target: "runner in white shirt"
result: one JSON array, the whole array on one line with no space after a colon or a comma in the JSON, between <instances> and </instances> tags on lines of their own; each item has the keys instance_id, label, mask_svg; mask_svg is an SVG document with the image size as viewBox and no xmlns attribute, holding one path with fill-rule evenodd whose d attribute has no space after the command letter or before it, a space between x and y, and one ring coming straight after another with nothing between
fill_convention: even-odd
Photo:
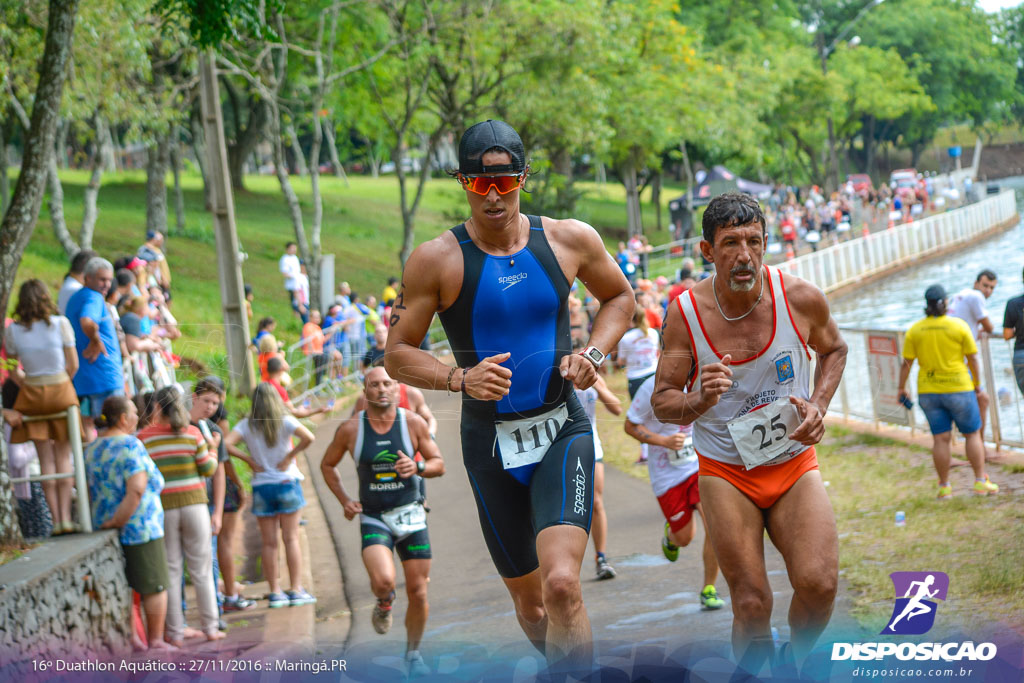
<instances>
[{"instance_id":1,"label":"runner in white shirt","mask_svg":"<svg viewBox=\"0 0 1024 683\"><path fill-rule=\"evenodd\" d=\"M674 562L678 559L680 547L685 547L693 540L695 533L694 511L700 512L705 534L703 548L704 577L700 598L703 609L718 610L726 604L718 596L714 585L718 572L718 563L708 534L698 488L698 460L691 441L692 427L661 423L655 416L650 402L656 378L650 376L638 389L626 416L625 429L627 434L649 447L647 463L651 485L666 520L662 542L663 553L669 561Z\"/></svg>"},{"instance_id":2,"label":"runner in white shirt","mask_svg":"<svg viewBox=\"0 0 1024 683\"><path fill-rule=\"evenodd\" d=\"M643 381L655 373L658 363L660 339L659 333L649 327L644 307L637 306L633 318L633 327L624 334L617 346L617 366L626 368L626 372L630 397L632 398Z\"/></svg>"},{"instance_id":3,"label":"runner in white shirt","mask_svg":"<svg viewBox=\"0 0 1024 683\"><path fill-rule=\"evenodd\" d=\"M992 295L997 284L997 276L992 270L986 269L979 272L973 287L965 289L952 296L949 302L948 315L960 318L966 322L976 341L980 339L982 330L991 335L995 329L984 303ZM983 389L976 393L981 420L981 433L984 434L986 418L991 399ZM979 371L984 376L981 353L978 355ZM991 460L995 458L985 447L985 460ZM979 383L982 378L975 378Z\"/></svg>"},{"instance_id":4,"label":"runner in white shirt","mask_svg":"<svg viewBox=\"0 0 1024 683\"><path fill-rule=\"evenodd\" d=\"M284 278L284 287L288 293L290 302L294 305L295 301L294 293L298 285L297 278L301 273L301 267L299 259L297 255L297 245L293 242L286 243L286 252L279 260L279 271Z\"/></svg>"},{"instance_id":5,"label":"runner in white shirt","mask_svg":"<svg viewBox=\"0 0 1024 683\"><path fill-rule=\"evenodd\" d=\"M622 407L619 399L607 386L602 377L598 374L596 384L584 390L575 389L576 394L591 423L595 452L593 519L591 526L591 534L595 551L596 573L598 581L616 577L616 571L607 561L605 552L607 537L607 517L603 501L604 476L603 451L597 428L596 411L598 401L602 402L610 413L617 416L622 414ZM581 338L574 347L574 352L579 352L586 345Z\"/></svg>"}]
</instances>

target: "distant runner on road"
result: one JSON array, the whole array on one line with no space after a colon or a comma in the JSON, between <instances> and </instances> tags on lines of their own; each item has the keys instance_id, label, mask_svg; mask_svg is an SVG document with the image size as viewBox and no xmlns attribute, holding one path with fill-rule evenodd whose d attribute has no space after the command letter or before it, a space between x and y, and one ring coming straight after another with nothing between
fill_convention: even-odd
<instances>
[{"instance_id":1,"label":"distant runner on road","mask_svg":"<svg viewBox=\"0 0 1024 683\"><path fill-rule=\"evenodd\" d=\"M428 616L427 586L432 555L422 497L421 477L437 477L444 474L444 464L438 447L430 437L425 419L398 406L398 383L389 377L383 368L375 367L367 373L365 380L366 409L351 417L339 427L321 462L321 470L327 484L342 505L347 519L360 516L363 560L370 577L372 591L379 601L372 614L372 625L379 634L387 633L391 626L396 577L393 553L396 548L403 567L409 604L406 617L407 643L406 659L410 676L430 673L418 650ZM359 494L357 500L348 495L335 468L345 453L353 453L359 480ZM412 454L422 453L423 461L413 461Z\"/></svg>"},{"instance_id":2,"label":"distant runner on road","mask_svg":"<svg viewBox=\"0 0 1024 683\"><path fill-rule=\"evenodd\" d=\"M838 545L834 515L820 475L813 447L824 435L823 417L845 368L847 349L821 290L808 282L763 265L766 232L764 216L756 200L745 194L726 193L711 200L703 217L702 254L714 263L716 275L695 285L671 305L663 332L664 345L652 402L659 421L694 426L693 441L699 462L699 490L716 556L729 586L733 612L733 647L740 666L754 675L773 652L770 624L773 598L765 567L763 549L765 529L783 556L794 592L789 613L792 643L784 644L779 660L788 667L804 660L830 619L838 579ZM818 355L814 392L810 391L811 351Z\"/></svg>"},{"instance_id":3,"label":"distant runner on road","mask_svg":"<svg viewBox=\"0 0 1024 683\"><path fill-rule=\"evenodd\" d=\"M457 178L465 191L472 216L464 223L417 247L407 262L400 291L392 310L385 363L390 374L400 381L422 388L463 393L461 430L463 455L489 552L512 597L521 628L552 664L571 655L568 666L589 667L591 659L591 629L582 598L579 575L592 515L594 456L591 426L572 388L588 389L595 381L596 370L627 328L635 306L632 291L595 230L581 221L521 215L518 194L529 172L522 143L514 128L500 121L484 121L469 128L460 140ZM600 303L589 345L580 355L571 352L568 300L571 285L578 277ZM435 313L439 314L459 366L450 368L419 348Z\"/></svg>"},{"instance_id":4,"label":"distant runner on road","mask_svg":"<svg viewBox=\"0 0 1024 683\"><path fill-rule=\"evenodd\" d=\"M638 441L649 446L647 463L651 485L666 520L661 543L663 553L669 561L675 562L679 555L679 548L689 545L695 535L695 511L700 513L705 535L702 554L704 569L702 588L699 594L702 607L708 610L718 610L726 603L718 596L715 585L719 567L712 546L698 490L698 464L691 440L692 427L662 423L655 417L651 402L655 381L653 376L646 379L637 390L627 413L624 427L627 434Z\"/></svg>"}]
</instances>

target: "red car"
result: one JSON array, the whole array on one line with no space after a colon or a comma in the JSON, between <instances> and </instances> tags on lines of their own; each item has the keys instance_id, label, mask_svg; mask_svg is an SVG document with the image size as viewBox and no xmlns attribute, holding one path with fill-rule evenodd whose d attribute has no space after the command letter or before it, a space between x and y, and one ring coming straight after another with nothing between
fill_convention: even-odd
<instances>
[{"instance_id":1,"label":"red car","mask_svg":"<svg viewBox=\"0 0 1024 683\"><path fill-rule=\"evenodd\" d=\"M868 174L859 173L857 174L849 174L847 177L847 182L852 182L853 186L854 192L858 194L862 192L869 192L873 190L873 182Z\"/></svg>"}]
</instances>

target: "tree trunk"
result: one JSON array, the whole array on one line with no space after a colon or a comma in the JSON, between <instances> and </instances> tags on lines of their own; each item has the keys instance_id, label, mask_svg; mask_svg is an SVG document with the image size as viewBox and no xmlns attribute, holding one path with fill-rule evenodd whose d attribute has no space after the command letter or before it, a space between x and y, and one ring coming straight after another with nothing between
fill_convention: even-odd
<instances>
[{"instance_id":1,"label":"tree trunk","mask_svg":"<svg viewBox=\"0 0 1024 683\"><path fill-rule=\"evenodd\" d=\"M632 152L622 166L620 173L626 192L627 224L627 232L629 236L639 235L643 233L642 219L636 164Z\"/></svg>"},{"instance_id":2,"label":"tree trunk","mask_svg":"<svg viewBox=\"0 0 1024 683\"><path fill-rule=\"evenodd\" d=\"M269 125L269 135L271 143L273 161L276 175L287 205L300 255L303 260L309 261L310 255L309 244L304 229L304 223L300 204L290 180L286 163L280 127L280 119L276 104L271 106L271 113Z\"/></svg>"},{"instance_id":3,"label":"tree trunk","mask_svg":"<svg viewBox=\"0 0 1024 683\"><path fill-rule=\"evenodd\" d=\"M343 179L346 187L350 187L346 172L340 161L337 149L336 140L333 123L327 119L323 119L323 130L327 140L329 153L332 165L332 169L335 176Z\"/></svg>"},{"instance_id":4,"label":"tree trunk","mask_svg":"<svg viewBox=\"0 0 1024 683\"><path fill-rule=\"evenodd\" d=\"M176 223L176 234L183 234L186 226L184 198L181 182L182 160L182 147L180 137L177 133L176 126L173 135L173 140L170 146L170 158L173 174L175 207Z\"/></svg>"},{"instance_id":5,"label":"tree trunk","mask_svg":"<svg viewBox=\"0 0 1024 683\"><path fill-rule=\"evenodd\" d=\"M662 211L661 202L662 176L661 172L657 172L653 177L651 185L652 189L651 196L651 201L655 209L656 219L656 223L655 230L660 232L661 228Z\"/></svg>"},{"instance_id":6,"label":"tree trunk","mask_svg":"<svg viewBox=\"0 0 1024 683\"><path fill-rule=\"evenodd\" d=\"M207 212L212 211L211 187L212 188L207 159L207 152L203 127L199 117L193 115L189 121L191 133L191 143L194 155L202 177L203 183L204 208Z\"/></svg>"},{"instance_id":7,"label":"tree trunk","mask_svg":"<svg viewBox=\"0 0 1024 683\"><path fill-rule=\"evenodd\" d=\"M79 251L79 247L75 242L68 231L63 211L64 196L61 181L58 175L57 157L56 150L52 150L48 164L48 172L47 177L50 194L48 203L51 220L55 236L64 249L69 260Z\"/></svg>"},{"instance_id":8,"label":"tree trunk","mask_svg":"<svg viewBox=\"0 0 1024 683\"><path fill-rule=\"evenodd\" d=\"M408 259L415 246L414 230L416 213L424 191L425 185L430 175L430 159L433 155L443 131L443 123L428 139L425 152L419 173L416 193L411 203L408 202L408 196L406 184L406 177L401 162L404 150L404 145L399 143L392 152L392 159L395 164L400 186L400 193L403 223L403 244L399 254L400 264L403 270Z\"/></svg>"},{"instance_id":9,"label":"tree trunk","mask_svg":"<svg viewBox=\"0 0 1024 683\"><path fill-rule=\"evenodd\" d=\"M37 221L50 161L54 152L54 140L65 76L72 43L77 0L50 0L44 51L39 66L39 82L35 95L31 123L26 133L23 159L14 194L0 225L0 310L6 311L21 257ZM18 524L12 486L10 481L6 440L0 439L0 546L19 546L24 542Z\"/></svg>"},{"instance_id":10,"label":"tree trunk","mask_svg":"<svg viewBox=\"0 0 1024 683\"><path fill-rule=\"evenodd\" d=\"M292 153L294 157L297 171L299 176L305 176L310 173L310 169L306 162L305 157L300 146L293 123L288 123L285 128L285 133L288 138ZM317 159L313 158L311 163L318 164Z\"/></svg>"},{"instance_id":11,"label":"tree trunk","mask_svg":"<svg viewBox=\"0 0 1024 683\"><path fill-rule=\"evenodd\" d=\"M8 172L8 167L9 163L7 142L6 140L4 126L0 123L0 215L1 217L6 209L10 194L10 188Z\"/></svg>"},{"instance_id":12,"label":"tree trunk","mask_svg":"<svg viewBox=\"0 0 1024 683\"><path fill-rule=\"evenodd\" d=\"M156 143L147 150L146 217L146 228L147 232L151 230L167 235L167 207L166 174L168 164L169 146L169 135L162 133Z\"/></svg>"},{"instance_id":13,"label":"tree trunk","mask_svg":"<svg viewBox=\"0 0 1024 683\"><path fill-rule=\"evenodd\" d=\"M567 148L558 149L552 156L553 171L564 178L564 183L560 183L556 188L555 207L559 214L571 215L575 207L575 198L573 192L573 185L574 181L572 169L572 158Z\"/></svg>"},{"instance_id":14,"label":"tree trunk","mask_svg":"<svg viewBox=\"0 0 1024 683\"><path fill-rule=\"evenodd\" d=\"M95 134L92 151L89 162L91 172L89 181L83 193L83 215L79 238L81 249L91 249L94 232L98 216L97 202L104 166L103 156L105 123L97 114L94 118L94 130Z\"/></svg>"},{"instance_id":15,"label":"tree trunk","mask_svg":"<svg viewBox=\"0 0 1024 683\"><path fill-rule=\"evenodd\" d=\"M64 169L68 168L67 141L68 134L71 127L71 121L64 119L58 124L57 135L57 139L55 144L57 164L59 168Z\"/></svg>"},{"instance_id":16,"label":"tree trunk","mask_svg":"<svg viewBox=\"0 0 1024 683\"><path fill-rule=\"evenodd\" d=\"M268 119L268 104L261 99L257 99L250 105L248 124L244 130L235 129L235 142L228 146L229 171L232 182L232 187L237 190L244 190L244 163L255 147L263 137ZM230 80L225 80L225 84L229 84ZM233 91L227 87L229 94Z\"/></svg>"},{"instance_id":17,"label":"tree trunk","mask_svg":"<svg viewBox=\"0 0 1024 683\"><path fill-rule=\"evenodd\" d=\"M113 172L119 170L118 165L116 152L111 131L111 125L107 122L102 120L102 143L100 148L101 154L102 168L104 172Z\"/></svg>"},{"instance_id":18,"label":"tree trunk","mask_svg":"<svg viewBox=\"0 0 1024 683\"><path fill-rule=\"evenodd\" d=\"M870 116L868 122L868 131L863 137L865 152L865 172L873 177L877 176L875 152L876 145L875 134L876 120L874 116Z\"/></svg>"}]
</instances>

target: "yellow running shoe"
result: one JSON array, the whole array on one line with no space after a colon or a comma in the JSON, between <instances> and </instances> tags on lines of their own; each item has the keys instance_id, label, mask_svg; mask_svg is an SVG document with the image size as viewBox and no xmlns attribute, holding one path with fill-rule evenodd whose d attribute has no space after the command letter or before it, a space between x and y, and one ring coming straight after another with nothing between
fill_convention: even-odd
<instances>
[{"instance_id":1,"label":"yellow running shoe","mask_svg":"<svg viewBox=\"0 0 1024 683\"><path fill-rule=\"evenodd\" d=\"M677 561L679 554L679 547L671 542L668 537L670 529L670 524L666 521L663 537L661 543L664 556L671 562Z\"/></svg>"},{"instance_id":2,"label":"yellow running shoe","mask_svg":"<svg viewBox=\"0 0 1024 683\"><path fill-rule=\"evenodd\" d=\"M944 486L939 486L937 499L946 499L951 498L953 494L951 485Z\"/></svg>"},{"instance_id":3,"label":"yellow running shoe","mask_svg":"<svg viewBox=\"0 0 1024 683\"><path fill-rule=\"evenodd\" d=\"M708 610L716 610L722 608L725 604L723 600L719 598L716 590L713 585L707 585L701 592L700 599L703 609Z\"/></svg>"},{"instance_id":4,"label":"yellow running shoe","mask_svg":"<svg viewBox=\"0 0 1024 683\"><path fill-rule=\"evenodd\" d=\"M986 474L984 481L975 481L974 486L974 493L978 495L985 495L994 494L999 491L998 485L992 483Z\"/></svg>"}]
</instances>

